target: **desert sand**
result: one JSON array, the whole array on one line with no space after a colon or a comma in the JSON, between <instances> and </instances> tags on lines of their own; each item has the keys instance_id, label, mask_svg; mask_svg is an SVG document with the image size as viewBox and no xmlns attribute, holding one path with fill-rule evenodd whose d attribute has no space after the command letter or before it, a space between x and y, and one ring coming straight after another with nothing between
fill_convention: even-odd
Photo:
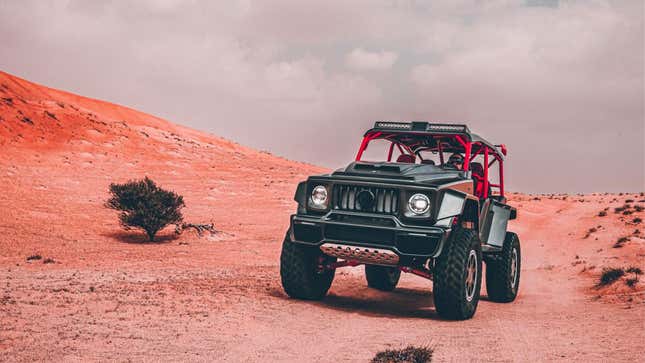
<instances>
[{"instance_id":1,"label":"desert sand","mask_svg":"<svg viewBox=\"0 0 645 363\"><path fill-rule=\"evenodd\" d=\"M471 321L455 322L440 320L433 309L431 281L405 274L399 287L391 294L367 289L362 267L339 270L328 297L319 303L290 300L279 286L279 257L282 239L296 205L292 198L297 182L325 169L261 152L127 108L47 88L0 72L0 361L293 361L306 362L369 361L377 351L414 344L434 347L436 361L645 361L645 276L630 287L626 284L629 274L605 288L596 287L602 268L635 266L645 271L645 226L642 221L645 198L642 193L575 195L542 195L510 194L510 201L520 212L510 228L519 234L524 252L519 299L507 305L488 302L485 289L477 313ZM145 244L143 233L122 231L115 212L103 207L109 184L146 176L186 197L185 220L195 223L214 223L220 233L200 237L189 231L177 237L171 227L161 232L158 242ZM627 213L619 209L629 203ZM628 239L615 246L621 236Z\"/></svg>"}]
</instances>

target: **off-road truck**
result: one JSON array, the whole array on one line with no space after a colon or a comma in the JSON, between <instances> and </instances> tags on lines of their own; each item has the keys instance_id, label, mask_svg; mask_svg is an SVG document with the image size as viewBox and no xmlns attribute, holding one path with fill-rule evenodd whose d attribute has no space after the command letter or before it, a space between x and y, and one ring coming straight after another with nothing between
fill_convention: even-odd
<instances>
[{"instance_id":1,"label":"off-road truck","mask_svg":"<svg viewBox=\"0 0 645 363\"><path fill-rule=\"evenodd\" d=\"M504 158L507 152L505 145L495 145L472 133L466 125L422 122L379 122L364 134L355 162L330 174L312 176L298 185L295 198L298 204L297 213L291 216L291 223L282 246L280 273L284 290L290 297L311 300L322 299L328 292L338 267L364 265L368 287L386 291L394 290L403 271L433 280L434 305L440 317L457 320L468 319L474 315L479 301L482 278L482 262L486 263L486 283L488 298L495 302L512 302L517 296L520 278L521 255L519 237L507 229L508 220L516 218L516 209L506 204L504 193ZM367 149L373 154L381 148L382 155L376 154L375 161L365 161Z\"/></svg>"}]
</instances>

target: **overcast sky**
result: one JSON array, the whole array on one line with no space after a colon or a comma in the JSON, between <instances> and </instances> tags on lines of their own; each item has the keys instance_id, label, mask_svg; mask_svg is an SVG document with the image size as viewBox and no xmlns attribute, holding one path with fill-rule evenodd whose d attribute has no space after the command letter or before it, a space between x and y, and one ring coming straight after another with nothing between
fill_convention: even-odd
<instances>
[{"instance_id":1,"label":"overcast sky","mask_svg":"<svg viewBox=\"0 0 645 363\"><path fill-rule=\"evenodd\" d=\"M354 156L363 132L377 119L398 120L427 120L463 122L494 143L505 143L509 149L506 178L509 189L530 192L641 191L645 189L644 70L643 0L618 1L494 0L399 1L297 0L272 1L146 0L133 1L67 0L0 0L0 69L45 85L122 104L283 156L335 168L348 163Z\"/></svg>"}]
</instances>

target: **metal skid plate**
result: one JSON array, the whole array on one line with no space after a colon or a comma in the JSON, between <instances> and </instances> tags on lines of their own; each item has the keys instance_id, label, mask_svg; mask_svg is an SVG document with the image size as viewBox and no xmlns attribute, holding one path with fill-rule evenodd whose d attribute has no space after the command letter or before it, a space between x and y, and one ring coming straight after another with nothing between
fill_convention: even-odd
<instances>
[{"instance_id":1,"label":"metal skid plate","mask_svg":"<svg viewBox=\"0 0 645 363\"><path fill-rule=\"evenodd\" d=\"M320 246L321 251L329 256L358 261L365 264L388 265L397 265L399 261L399 256L394 252L390 250L356 246L352 246L332 243L325 243Z\"/></svg>"}]
</instances>

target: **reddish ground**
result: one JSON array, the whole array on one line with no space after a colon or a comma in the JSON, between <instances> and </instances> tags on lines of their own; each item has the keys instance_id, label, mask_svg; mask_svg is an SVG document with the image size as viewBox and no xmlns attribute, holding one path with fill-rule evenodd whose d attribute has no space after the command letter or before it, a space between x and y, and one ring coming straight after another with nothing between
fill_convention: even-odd
<instances>
[{"instance_id":1,"label":"reddish ground","mask_svg":"<svg viewBox=\"0 0 645 363\"><path fill-rule=\"evenodd\" d=\"M0 72L0 360L145 361L187 360L208 361L367 361L379 350L411 344L433 346L438 361L645 361L645 276L628 288L629 274L607 287L595 288L602 268L636 266L645 271L645 225L634 218L643 218L644 198L641 194L565 196L510 195L520 212L510 228L521 236L523 253L521 293L514 304L498 304L487 301L485 294L474 319L462 323L439 320L432 305L432 282L407 274L395 292L385 293L367 289L361 267L339 271L328 298L319 303L290 300L279 286L278 261L281 241L295 203L291 200L297 181L323 169L259 152L211 135L187 129L130 109L42 87ZM159 243L141 243L143 235L120 230L115 213L104 208L108 184L146 175L186 197L185 219L194 223L213 222L223 233L202 237L188 232L177 238L170 229L163 232ZM627 215L613 211L631 200ZM616 241L626 235L630 239L613 248ZM27 261L27 257L37 254L44 259ZM606 216L597 216L607 206Z\"/></svg>"}]
</instances>

